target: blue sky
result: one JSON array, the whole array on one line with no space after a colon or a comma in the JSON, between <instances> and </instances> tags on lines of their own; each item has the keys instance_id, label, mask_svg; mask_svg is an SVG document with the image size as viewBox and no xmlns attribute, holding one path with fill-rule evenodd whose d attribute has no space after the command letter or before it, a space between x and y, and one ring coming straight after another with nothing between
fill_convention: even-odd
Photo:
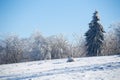
<instances>
[{"instance_id":1,"label":"blue sky","mask_svg":"<svg viewBox=\"0 0 120 80\"><path fill-rule=\"evenodd\" d=\"M119 22L120 20L120 9L119 5L120 1L118 0L0 0L0 34L13 33L15 33L22 37L27 37L31 35L34 31L38 30L45 36L56 35L61 33L65 35L66 37L71 38L73 33L80 34L84 34L88 29L88 24L92 19L93 14L95 10L98 10L99 14L99 15L101 19L100 23L104 26L105 30L107 30L110 24L114 23L115 22Z\"/></svg>"}]
</instances>

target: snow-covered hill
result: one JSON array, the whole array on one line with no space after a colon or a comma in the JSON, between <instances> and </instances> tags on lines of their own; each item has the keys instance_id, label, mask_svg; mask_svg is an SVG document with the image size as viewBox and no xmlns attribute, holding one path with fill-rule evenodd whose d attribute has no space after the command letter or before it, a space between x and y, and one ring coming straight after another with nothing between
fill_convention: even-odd
<instances>
[{"instance_id":1,"label":"snow-covered hill","mask_svg":"<svg viewBox=\"0 0 120 80\"><path fill-rule=\"evenodd\" d=\"M114 56L107 56L97 57L79 58L75 58L75 62L69 62L71 63L65 62L68 60L66 59L58 59L54 60L38 61L28 62L22 63L10 64L4 65L0 65L0 80L120 80L120 56L116 55Z\"/></svg>"}]
</instances>

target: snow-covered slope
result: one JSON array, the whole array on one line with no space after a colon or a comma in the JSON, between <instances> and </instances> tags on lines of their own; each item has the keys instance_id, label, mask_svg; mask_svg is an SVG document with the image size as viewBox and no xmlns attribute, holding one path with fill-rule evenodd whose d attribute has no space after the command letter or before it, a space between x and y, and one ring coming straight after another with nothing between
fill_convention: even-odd
<instances>
[{"instance_id":1,"label":"snow-covered slope","mask_svg":"<svg viewBox=\"0 0 120 80\"><path fill-rule=\"evenodd\" d=\"M66 59L58 59L54 60L38 61L28 62L22 63L10 64L4 65L0 65L0 80L120 80L120 56L116 55L114 56L107 56L97 57L79 58L75 58L75 62L69 62L71 63L65 62L68 60Z\"/></svg>"}]
</instances>

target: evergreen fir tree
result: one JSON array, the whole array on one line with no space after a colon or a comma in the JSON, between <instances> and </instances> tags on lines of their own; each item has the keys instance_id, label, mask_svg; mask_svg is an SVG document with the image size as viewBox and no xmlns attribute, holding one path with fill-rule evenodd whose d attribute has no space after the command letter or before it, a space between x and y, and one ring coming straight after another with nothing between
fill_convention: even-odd
<instances>
[{"instance_id":1,"label":"evergreen fir tree","mask_svg":"<svg viewBox=\"0 0 120 80\"><path fill-rule=\"evenodd\" d=\"M93 14L93 19L89 24L89 30L85 33L86 39L87 52L87 56L97 56L101 54L101 51L104 38L104 34L102 34L106 31L103 30L103 26L97 21L101 21L100 20L98 16L98 11L94 11L96 12Z\"/></svg>"}]
</instances>

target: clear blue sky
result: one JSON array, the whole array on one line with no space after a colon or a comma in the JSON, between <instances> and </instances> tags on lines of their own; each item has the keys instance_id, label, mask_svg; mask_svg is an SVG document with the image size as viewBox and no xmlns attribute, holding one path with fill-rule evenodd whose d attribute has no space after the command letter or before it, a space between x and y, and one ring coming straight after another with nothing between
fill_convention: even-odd
<instances>
[{"instance_id":1,"label":"clear blue sky","mask_svg":"<svg viewBox=\"0 0 120 80\"><path fill-rule=\"evenodd\" d=\"M101 19L100 23L104 26L105 30L107 30L110 24L114 23L115 22L119 22L120 20L120 0L0 0L0 34L13 33L15 33L21 36L22 37L27 37L31 35L35 30L39 30L45 36L56 35L60 33L61 33L68 37L68 38L72 37L72 34L75 33L80 34L84 34L88 29L88 24L92 19L93 12L98 9L99 15Z\"/></svg>"}]
</instances>

